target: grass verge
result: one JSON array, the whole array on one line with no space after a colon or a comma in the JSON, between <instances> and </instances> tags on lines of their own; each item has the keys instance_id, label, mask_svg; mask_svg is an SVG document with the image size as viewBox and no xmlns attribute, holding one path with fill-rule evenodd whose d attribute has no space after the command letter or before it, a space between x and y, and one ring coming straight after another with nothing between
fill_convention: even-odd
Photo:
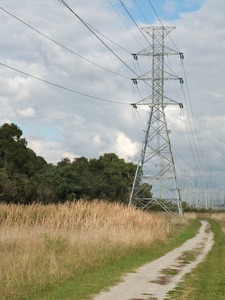
<instances>
[{"instance_id":1,"label":"grass verge","mask_svg":"<svg viewBox=\"0 0 225 300\"><path fill-rule=\"evenodd\" d=\"M173 290L169 292L169 295L167 299L177 299L182 300L186 299L199 300L211 300L216 299L221 300L225 299L225 268L224 270L225 262L225 235L222 229L225 225L225 220L219 220L209 220L211 225L211 229L214 234L214 238L215 242L210 252L207 256L205 260L195 269L190 273L185 276L183 281L178 287Z\"/></svg>"},{"instance_id":2,"label":"grass verge","mask_svg":"<svg viewBox=\"0 0 225 300\"><path fill-rule=\"evenodd\" d=\"M34 300L67 299L67 300L72 299L90 299L91 295L99 293L103 289L109 286L114 285L121 280L121 276L125 273L134 271L134 269L163 255L175 248L179 246L187 240L195 236L200 226L199 220L194 220L189 226L185 227L179 225L173 232L167 243L158 243L142 253L135 253L129 254L119 261L106 264L92 271L87 272L81 276L57 285L46 288L40 293L34 297L29 297L30 300Z\"/></svg>"}]
</instances>

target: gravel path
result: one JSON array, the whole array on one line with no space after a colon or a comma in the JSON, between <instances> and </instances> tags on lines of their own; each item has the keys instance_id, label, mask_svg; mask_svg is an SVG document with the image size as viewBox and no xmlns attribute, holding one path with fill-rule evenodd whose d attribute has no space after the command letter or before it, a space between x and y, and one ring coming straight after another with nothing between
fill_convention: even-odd
<instances>
[{"instance_id":1,"label":"gravel path","mask_svg":"<svg viewBox=\"0 0 225 300\"><path fill-rule=\"evenodd\" d=\"M108 291L103 291L93 299L95 300L130 300L153 299L163 300L166 296L167 292L174 288L186 273L190 272L194 267L202 261L206 254L210 251L213 244L213 234L209 229L210 224L206 221L201 221L202 225L197 235L193 238L187 241L177 248L156 260L141 267L134 273L130 273L125 275L122 282L115 286L108 289Z\"/></svg>"}]
</instances>

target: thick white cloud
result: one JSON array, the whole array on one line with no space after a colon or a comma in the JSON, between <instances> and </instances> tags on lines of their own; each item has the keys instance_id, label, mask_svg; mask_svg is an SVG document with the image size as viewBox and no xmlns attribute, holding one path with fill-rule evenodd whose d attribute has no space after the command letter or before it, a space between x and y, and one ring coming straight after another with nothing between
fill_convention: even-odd
<instances>
[{"instance_id":1,"label":"thick white cloud","mask_svg":"<svg viewBox=\"0 0 225 300\"><path fill-rule=\"evenodd\" d=\"M115 145L107 152L115 152L120 158L124 158L126 160L130 159L137 155L140 148L140 146L138 142L132 142L124 133L120 132L117 137Z\"/></svg>"},{"instance_id":2,"label":"thick white cloud","mask_svg":"<svg viewBox=\"0 0 225 300\"><path fill-rule=\"evenodd\" d=\"M30 141L28 146L32 149L39 155L43 157L51 157L51 162L56 163L60 161L60 160L64 158L69 158L72 162L76 156L73 153L64 151L63 146L61 143L49 141L50 142L44 142L41 140Z\"/></svg>"}]
</instances>

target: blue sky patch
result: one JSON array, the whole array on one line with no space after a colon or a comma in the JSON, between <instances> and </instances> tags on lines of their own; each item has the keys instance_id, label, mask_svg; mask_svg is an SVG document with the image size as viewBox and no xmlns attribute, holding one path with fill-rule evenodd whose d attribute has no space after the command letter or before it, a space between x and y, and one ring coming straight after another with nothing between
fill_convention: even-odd
<instances>
[{"instance_id":1,"label":"blue sky patch","mask_svg":"<svg viewBox=\"0 0 225 300\"><path fill-rule=\"evenodd\" d=\"M158 18L158 17L162 20L166 21L170 21L175 19L179 19L179 14L182 13L196 11L201 7L205 0L186 0L182 1L178 0L167 0L163 1L151 0L132 0L128 1L122 1L122 2L132 16L136 22L141 21L139 22L151 24L155 22ZM128 14L121 3L117 3L117 8L119 8L121 12L129 18Z\"/></svg>"}]
</instances>

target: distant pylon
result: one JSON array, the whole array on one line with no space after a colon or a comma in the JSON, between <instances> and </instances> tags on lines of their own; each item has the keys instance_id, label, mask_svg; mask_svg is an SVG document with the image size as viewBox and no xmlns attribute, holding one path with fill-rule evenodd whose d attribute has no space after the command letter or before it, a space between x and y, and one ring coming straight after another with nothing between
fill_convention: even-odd
<instances>
[{"instance_id":1,"label":"distant pylon","mask_svg":"<svg viewBox=\"0 0 225 300\"><path fill-rule=\"evenodd\" d=\"M151 81L151 96L137 103L131 105L135 108L139 105L146 105L150 108L148 123L147 121L140 159L137 167L129 202L129 206L133 205L139 207L144 210L148 210L155 204L161 207L172 216L174 211L178 211L181 218L183 214L180 192L178 186L177 179L170 141L169 135L170 131L168 129L164 109L168 104L177 104L182 108L182 104L168 98L164 96L164 80L173 79L177 79L183 84L183 79L164 71L164 57L168 55L173 55L178 54L183 60L183 53L178 52L169 48L164 45L164 39L175 27L149 27L144 29L152 38L151 46L136 54L132 54L136 61L140 55L152 57L152 66L151 71L137 78L132 79L134 84L138 84L138 80Z\"/></svg>"},{"instance_id":2,"label":"distant pylon","mask_svg":"<svg viewBox=\"0 0 225 300\"><path fill-rule=\"evenodd\" d=\"M192 182L191 178L192 176L192 171L189 165L188 166L186 170L186 182L185 193L184 198L188 205L192 207L194 207L193 193L192 188Z\"/></svg>"},{"instance_id":3,"label":"distant pylon","mask_svg":"<svg viewBox=\"0 0 225 300\"><path fill-rule=\"evenodd\" d=\"M196 207L199 208L203 208L208 209L208 200L206 195L205 182L205 173L204 169L205 165L205 156L203 150L200 154L200 168L198 181L198 185L196 201Z\"/></svg>"}]
</instances>

